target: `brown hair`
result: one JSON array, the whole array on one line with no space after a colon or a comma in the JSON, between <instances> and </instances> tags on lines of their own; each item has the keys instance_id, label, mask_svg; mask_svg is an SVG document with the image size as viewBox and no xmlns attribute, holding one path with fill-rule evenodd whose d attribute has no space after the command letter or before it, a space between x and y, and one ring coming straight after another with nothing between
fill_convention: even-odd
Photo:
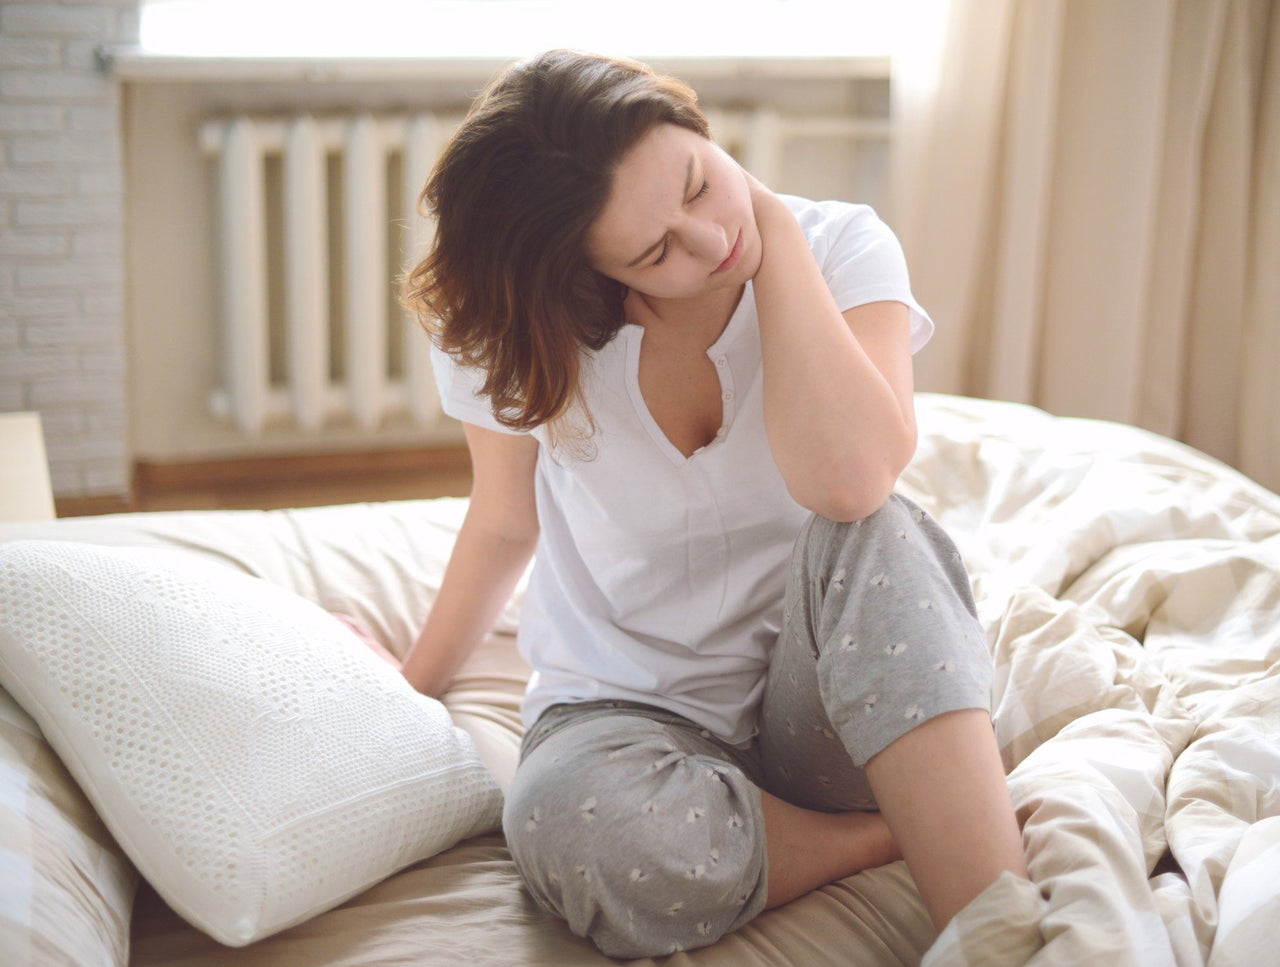
<instances>
[{"instance_id":1,"label":"brown hair","mask_svg":"<svg viewBox=\"0 0 1280 967\"><path fill-rule=\"evenodd\" d=\"M710 137L708 125L689 86L636 62L556 49L511 66L488 86L442 153L419 199L419 210L436 218L436 233L430 253L407 275L402 298L440 347L462 364L477 367L485 373L483 388L500 423L524 431L560 418L581 398L579 374L581 352L603 348L623 325L624 287L592 270L585 257L585 234L607 202L614 170L627 151L656 124L673 123Z\"/></svg>"}]
</instances>

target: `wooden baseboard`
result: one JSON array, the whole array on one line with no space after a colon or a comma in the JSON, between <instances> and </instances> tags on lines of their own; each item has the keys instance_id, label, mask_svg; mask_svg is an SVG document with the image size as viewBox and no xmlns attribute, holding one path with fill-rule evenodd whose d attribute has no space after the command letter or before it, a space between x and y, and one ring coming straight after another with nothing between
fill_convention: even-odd
<instances>
[{"instance_id":1,"label":"wooden baseboard","mask_svg":"<svg viewBox=\"0 0 1280 967\"><path fill-rule=\"evenodd\" d=\"M132 512L138 509L132 494L117 494L115 495L99 495L84 497L67 497L55 498L55 510L57 518L101 515Z\"/></svg>"},{"instance_id":2,"label":"wooden baseboard","mask_svg":"<svg viewBox=\"0 0 1280 967\"><path fill-rule=\"evenodd\" d=\"M465 446L244 458L182 462L138 461L135 465L133 483L135 494L156 495L184 490L237 487L268 483L274 485L345 481L374 480L388 476L403 477L470 471L469 452Z\"/></svg>"},{"instance_id":3,"label":"wooden baseboard","mask_svg":"<svg viewBox=\"0 0 1280 967\"><path fill-rule=\"evenodd\" d=\"M194 509L266 509L340 503L466 495L470 491L471 471L469 453L465 446L172 462L139 461L135 464L131 494L56 499L58 517L85 516L136 511L165 511Z\"/></svg>"}]
</instances>

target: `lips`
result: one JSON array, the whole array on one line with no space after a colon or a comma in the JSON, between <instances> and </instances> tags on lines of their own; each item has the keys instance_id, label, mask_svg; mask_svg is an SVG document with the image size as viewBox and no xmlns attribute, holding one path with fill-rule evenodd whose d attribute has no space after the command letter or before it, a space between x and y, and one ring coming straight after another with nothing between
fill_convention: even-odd
<instances>
[{"instance_id":1,"label":"lips","mask_svg":"<svg viewBox=\"0 0 1280 967\"><path fill-rule=\"evenodd\" d=\"M740 230L733 246L729 254L726 258L711 274L713 275L725 272L732 268L738 261L741 257L744 246L743 232Z\"/></svg>"}]
</instances>

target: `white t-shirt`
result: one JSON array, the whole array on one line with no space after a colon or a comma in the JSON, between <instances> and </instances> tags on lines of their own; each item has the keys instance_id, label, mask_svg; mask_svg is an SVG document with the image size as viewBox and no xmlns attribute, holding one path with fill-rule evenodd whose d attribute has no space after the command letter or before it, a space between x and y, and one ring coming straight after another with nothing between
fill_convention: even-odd
<instances>
[{"instance_id":1,"label":"white t-shirt","mask_svg":"<svg viewBox=\"0 0 1280 967\"><path fill-rule=\"evenodd\" d=\"M583 458L549 447L544 427L531 432L541 442L535 482L541 536L521 615L519 648L533 670L522 711L527 726L552 704L602 699L628 699L674 710L736 745L751 739L770 650L778 638L790 553L808 512L791 498L771 455L764 429L760 339L751 282L721 336L707 351L721 382L723 422L715 441L686 458L667 440L645 405L637 379L643 328L629 323L604 348L585 357L582 376L585 399L596 424L592 455ZM904 257L895 236L869 207L835 202L815 202L783 196L798 219L840 311L875 301L899 301L910 308L912 353L928 341L934 325L911 295ZM433 363L445 413L484 428L512 432L494 420L488 399L477 394L478 375L433 348Z\"/></svg>"}]
</instances>

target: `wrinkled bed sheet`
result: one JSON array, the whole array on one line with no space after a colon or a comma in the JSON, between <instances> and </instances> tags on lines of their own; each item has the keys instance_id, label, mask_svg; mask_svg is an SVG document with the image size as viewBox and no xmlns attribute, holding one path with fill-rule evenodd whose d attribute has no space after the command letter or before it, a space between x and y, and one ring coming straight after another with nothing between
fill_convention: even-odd
<instances>
[{"instance_id":1,"label":"wrinkled bed sheet","mask_svg":"<svg viewBox=\"0 0 1280 967\"><path fill-rule=\"evenodd\" d=\"M1035 885L1004 878L979 897L937 938L902 863L848 878L772 912L710 948L662 961L704 967L934 964L1260 965L1280 962L1280 945L1269 936L1280 923L1280 498L1194 451L1129 427L1052 417L1028 407L922 394L918 401L922 444L900 488L942 521L965 555L996 664L996 727ZM490 834L405 870L327 914L245 949L226 949L188 927L144 885L135 904L131 962L138 967L432 964L585 966L611 962L536 909L523 892L500 836ZM282 511L129 515L5 527L0 535L186 546L244 568L366 622L393 651L408 648L437 586L466 503L447 499ZM518 702L525 671L513 649L519 596L445 699L503 785L511 780L519 738Z\"/></svg>"}]
</instances>

